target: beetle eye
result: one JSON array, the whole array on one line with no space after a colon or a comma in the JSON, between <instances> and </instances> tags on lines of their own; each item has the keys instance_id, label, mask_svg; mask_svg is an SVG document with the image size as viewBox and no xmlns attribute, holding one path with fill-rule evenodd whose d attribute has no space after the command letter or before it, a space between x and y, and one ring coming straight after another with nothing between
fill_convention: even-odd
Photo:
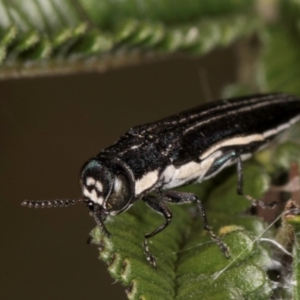
<instances>
[{"instance_id":1,"label":"beetle eye","mask_svg":"<svg viewBox=\"0 0 300 300\"><path fill-rule=\"evenodd\" d=\"M130 194L131 196L130 189L130 184L128 179L122 174L120 174L115 176L114 185L111 193L108 199L107 198L106 206L109 211L115 211L117 212L121 210L123 211L126 207L130 200Z\"/></svg>"}]
</instances>

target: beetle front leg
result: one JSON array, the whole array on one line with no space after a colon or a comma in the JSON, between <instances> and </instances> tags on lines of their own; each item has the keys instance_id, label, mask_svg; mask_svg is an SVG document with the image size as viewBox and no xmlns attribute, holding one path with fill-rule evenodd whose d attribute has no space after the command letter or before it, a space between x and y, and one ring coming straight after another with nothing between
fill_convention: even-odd
<instances>
[{"instance_id":1,"label":"beetle front leg","mask_svg":"<svg viewBox=\"0 0 300 300\"><path fill-rule=\"evenodd\" d=\"M143 244L144 251L146 255L146 257L150 264L155 268L156 268L156 261L155 257L151 254L149 250L148 239L152 237L165 229L170 223L172 218L172 214L171 212L165 203L158 197L152 196L153 195L148 195L143 198L143 200L147 205L155 211L163 215L165 219L165 223L164 223L153 231L152 232L145 235L145 240Z\"/></svg>"},{"instance_id":2,"label":"beetle front leg","mask_svg":"<svg viewBox=\"0 0 300 300\"><path fill-rule=\"evenodd\" d=\"M93 210L92 213L96 223L100 228L103 233L109 238L111 235L109 231L106 228L104 224L106 217L107 216L103 215L102 211L99 205L96 205Z\"/></svg>"},{"instance_id":3,"label":"beetle front leg","mask_svg":"<svg viewBox=\"0 0 300 300\"><path fill-rule=\"evenodd\" d=\"M209 233L212 240L216 243L227 258L231 257L230 256L229 252L229 248L210 228L207 219L206 213L201 201L195 194L191 193L175 191L170 191L163 194L163 199L166 201L177 204L192 203L196 203L200 211L201 216L204 224L204 229Z\"/></svg>"}]
</instances>

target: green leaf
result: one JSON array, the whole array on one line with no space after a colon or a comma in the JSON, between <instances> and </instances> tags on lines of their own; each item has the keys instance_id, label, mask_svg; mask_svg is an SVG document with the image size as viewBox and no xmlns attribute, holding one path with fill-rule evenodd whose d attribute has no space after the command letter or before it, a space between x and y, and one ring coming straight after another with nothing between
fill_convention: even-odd
<instances>
[{"instance_id":1,"label":"green leaf","mask_svg":"<svg viewBox=\"0 0 300 300\"><path fill-rule=\"evenodd\" d=\"M119 216L110 218L107 223L107 228L112 234L111 238L105 237L97 226L92 233L93 241L100 246L100 258L108 264L108 269L113 278L121 282L127 289L129 299L263 299L269 299L272 292L271 283L265 271L266 267L272 263L268 249L263 245L257 244L255 237L262 234L265 230L266 226L262 221L254 217L240 214L250 205L248 201L236 195L236 174L232 174L226 179L222 178L222 183L216 186L211 182L205 182L199 186L193 186L189 191L197 192L200 198L205 199L210 225L216 233L219 229L226 233L223 239L230 249L231 258L227 259L215 243L211 241L208 235L203 229L199 214L193 205L172 206L173 215L173 221L167 229L150 240L150 250L157 259L158 269L153 269L146 260L142 247L143 235L149 232L163 222L162 218L149 209L145 204L139 201L127 212ZM255 180L246 180L246 191L255 196L261 196L268 188L269 177L260 166L253 163L247 166L245 172L245 178L251 178Z\"/></svg>"},{"instance_id":2,"label":"green leaf","mask_svg":"<svg viewBox=\"0 0 300 300\"><path fill-rule=\"evenodd\" d=\"M92 0L81 0L77 1L65 0L61 1L53 0L46 1L40 0L18 0L12 1L0 0L0 64L2 68L1 77L32 74L58 73L82 70L104 70L112 66L124 65L149 59L158 59L174 52L198 55L202 55L218 47L226 47L234 43L238 39L260 31L261 25L259 17L253 13L254 1L225 1L219 0L211 2L207 1L181 0L177 1L163 0L159 1L149 0L134 1L130 0L119 1L107 0L98 1ZM89 62L93 56L93 65Z\"/></svg>"}]
</instances>

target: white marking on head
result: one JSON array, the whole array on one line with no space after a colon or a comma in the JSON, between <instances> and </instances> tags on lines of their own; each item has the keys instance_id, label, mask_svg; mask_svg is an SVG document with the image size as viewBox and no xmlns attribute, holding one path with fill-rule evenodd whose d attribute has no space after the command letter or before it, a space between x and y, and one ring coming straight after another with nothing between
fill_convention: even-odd
<instances>
[{"instance_id":1,"label":"white marking on head","mask_svg":"<svg viewBox=\"0 0 300 300\"><path fill-rule=\"evenodd\" d=\"M95 179L92 177L87 177L86 180L86 184L87 186L91 186L95 184Z\"/></svg>"},{"instance_id":2,"label":"white marking on head","mask_svg":"<svg viewBox=\"0 0 300 300\"><path fill-rule=\"evenodd\" d=\"M96 181L95 183L95 187L98 191L99 192L103 192L103 185L100 181Z\"/></svg>"},{"instance_id":3,"label":"white marking on head","mask_svg":"<svg viewBox=\"0 0 300 300\"><path fill-rule=\"evenodd\" d=\"M157 182L158 178L158 171L156 170L146 174L140 179L136 181L135 188L135 194L138 195L150 188Z\"/></svg>"},{"instance_id":4,"label":"white marking on head","mask_svg":"<svg viewBox=\"0 0 300 300\"><path fill-rule=\"evenodd\" d=\"M92 191L90 191L85 188L83 190L83 195L89 199L90 200L100 205L103 205L103 199L104 201L103 197L98 197L95 189L92 189Z\"/></svg>"}]
</instances>

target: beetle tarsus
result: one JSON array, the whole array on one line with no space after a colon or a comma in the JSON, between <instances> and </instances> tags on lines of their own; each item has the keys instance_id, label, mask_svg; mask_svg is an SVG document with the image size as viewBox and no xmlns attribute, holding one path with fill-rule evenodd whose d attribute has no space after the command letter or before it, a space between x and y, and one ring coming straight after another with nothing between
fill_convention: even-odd
<instances>
[{"instance_id":1,"label":"beetle tarsus","mask_svg":"<svg viewBox=\"0 0 300 300\"><path fill-rule=\"evenodd\" d=\"M157 265L156 264L156 260L154 256L150 253L148 243L148 239L145 239L144 243L143 244L144 252L146 256L147 261L149 262L152 267L156 269Z\"/></svg>"}]
</instances>

